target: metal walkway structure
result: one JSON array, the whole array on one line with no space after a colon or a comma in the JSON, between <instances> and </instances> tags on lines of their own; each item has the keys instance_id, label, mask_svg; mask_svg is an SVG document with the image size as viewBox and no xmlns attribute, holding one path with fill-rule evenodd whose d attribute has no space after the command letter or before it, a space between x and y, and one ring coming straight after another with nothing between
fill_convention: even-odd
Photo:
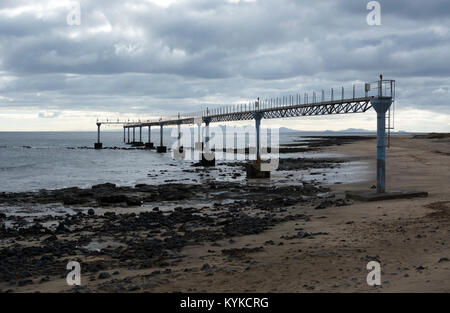
<instances>
[{"instance_id":1,"label":"metal walkway structure","mask_svg":"<svg viewBox=\"0 0 450 313\"><path fill-rule=\"evenodd\" d=\"M345 97L344 87L341 88L340 97L336 97L335 89L331 89L326 100L324 89L319 93L305 93L303 97L299 94L263 100L258 99L256 102L212 108L189 114L179 114L175 116L163 117L141 121L118 121L107 120L103 121L97 120L98 132L98 138L95 148L101 150L100 129L101 125L119 125L123 127L124 133L124 142L131 144L145 146L149 148L154 148L151 139L151 126L160 127L160 144L157 148L157 152L166 152L167 150L163 143L163 127L177 125L180 139L180 125L205 125L205 135L204 142L208 150L209 134L209 123L255 120L256 134L256 145L257 163L260 162L260 124L262 119L275 119L342 114L359 113L366 112L373 107L377 113L377 193L385 193L385 161L386 139L386 112L390 111L391 106L395 99L395 80L384 80L380 74L380 80L365 84L359 90L363 89L363 95L356 96L356 85L352 86L352 93L351 97ZM148 142L144 144L142 140L142 127L148 127ZM139 141L136 140L136 129L139 129ZM130 134L130 129L132 133L132 140ZM320 100L317 95L321 95Z\"/></svg>"}]
</instances>

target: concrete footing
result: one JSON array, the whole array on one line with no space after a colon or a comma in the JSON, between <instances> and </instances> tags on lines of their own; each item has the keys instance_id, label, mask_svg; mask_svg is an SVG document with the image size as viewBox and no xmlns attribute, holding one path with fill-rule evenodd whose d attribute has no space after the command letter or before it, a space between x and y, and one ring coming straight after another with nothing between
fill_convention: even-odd
<instances>
[{"instance_id":1,"label":"concrete footing","mask_svg":"<svg viewBox=\"0 0 450 313\"><path fill-rule=\"evenodd\" d=\"M97 149L102 149L102 143L94 143L94 148Z\"/></svg>"},{"instance_id":2,"label":"concrete footing","mask_svg":"<svg viewBox=\"0 0 450 313\"><path fill-rule=\"evenodd\" d=\"M203 152L201 155L200 165L207 167L215 166L215 153L213 152Z\"/></svg>"},{"instance_id":3,"label":"concrete footing","mask_svg":"<svg viewBox=\"0 0 450 313\"><path fill-rule=\"evenodd\" d=\"M375 191L367 191L346 191L346 197L352 199L356 200L369 202L370 201L376 201L396 199L406 199L416 197L427 197L429 192L411 191L389 191L382 193L378 193Z\"/></svg>"},{"instance_id":4,"label":"concrete footing","mask_svg":"<svg viewBox=\"0 0 450 313\"><path fill-rule=\"evenodd\" d=\"M148 149L154 149L154 143L148 142L149 143L145 143L145 148Z\"/></svg>"},{"instance_id":5,"label":"concrete footing","mask_svg":"<svg viewBox=\"0 0 450 313\"><path fill-rule=\"evenodd\" d=\"M249 179L266 179L270 178L270 171L261 171L261 163L257 162L253 164L248 164L246 168L246 172L248 180Z\"/></svg>"},{"instance_id":6,"label":"concrete footing","mask_svg":"<svg viewBox=\"0 0 450 313\"><path fill-rule=\"evenodd\" d=\"M167 147L165 146L158 146L157 148L157 152L160 153L166 153L167 151Z\"/></svg>"},{"instance_id":7,"label":"concrete footing","mask_svg":"<svg viewBox=\"0 0 450 313\"><path fill-rule=\"evenodd\" d=\"M144 146L144 143L142 142L133 142L131 143L132 147L140 147Z\"/></svg>"}]
</instances>

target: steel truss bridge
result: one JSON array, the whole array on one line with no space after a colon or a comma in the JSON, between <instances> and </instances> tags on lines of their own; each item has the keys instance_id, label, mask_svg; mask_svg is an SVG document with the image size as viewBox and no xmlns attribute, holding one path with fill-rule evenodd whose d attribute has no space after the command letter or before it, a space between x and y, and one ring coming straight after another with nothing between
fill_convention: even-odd
<instances>
[{"instance_id":1,"label":"steel truss bridge","mask_svg":"<svg viewBox=\"0 0 450 313\"><path fill-rule=\"evenodd\" d=\"M142 127L149 127L149 138L148 143L153 147L150 136L152 126L160 126L160 145L157 152L166 152L163 142L163 126L177 125L180 133L180 125L198 125L205 124L206 135L204 140L207 146L209 139L209 123L252 120L256 121L257 147L257 159L259 159L259 131L261 119L275 119L338 114L363 113L373 107L377 113L377 158L378 162L377 171L378 192L385 192L385 149L386 145L385 138L386 129L386 111L390 113L391 105L395 99L395 80L383 80L381 75L379 81L364 84L364 94L356 98L356 86L353 85L351 97L345 97L345 91L342 86L339 99L335 99L335 90L331 89L329 99L325 99L325 93L322 89L320 102L317 98L317 93L313 92L310 102L310 94L305 93L303 97L299 94L263 100L259 99L255 102L209 109L189 114L179 114L175 116L163 117L143 121L97 120L98 132L98 138L95 148L101 149L100 132L101 125L121 125L124 130L124 142L131 143L142 143ZM135 129L139 128L139 141L136 141ZM133 140L130 139L130 129L132 130ZM126 137L126 130L128 130L128 141Z\"/></svg>"},{"instance_id":2,"label":"steel truss bridge","mask_svg":"<svg viewBox=\"0 0 450 313\"><path fill-rule=\"evenodd\" d=\"M182 124L197 124L199 119L206 123L238 121L252 120L255 119L254 114L259 113L263 119L291 118L296 117L337 114L363 113L369 110L372 106L371 101L375 96L369 96L365 97L331 101L327 101L308 104L298 104L283 106L275 106L265 107L264 103L256 101L251 109L229 107L229 111L219 112L208 110L201 115L186 117L173 117L148 120L140 122L98 121L98 123L109 125L122 125L126 128L148 127L161 125L166 126Z\"/></svg>"}]
</instances>

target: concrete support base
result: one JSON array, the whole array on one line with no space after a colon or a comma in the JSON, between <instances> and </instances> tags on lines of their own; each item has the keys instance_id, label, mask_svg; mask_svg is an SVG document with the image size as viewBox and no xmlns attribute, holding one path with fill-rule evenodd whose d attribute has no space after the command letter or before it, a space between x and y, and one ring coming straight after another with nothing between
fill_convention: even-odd
<instances>
[{"instance_id":1,"label":"concrete support base","mask_svg":"<svg viewBox=\"0 0 450 313\"><path fill-rule=\"evenodd\" d=\"M346 198L348 198L356 200L369 202L370 201L376 201L396 199L406 199L416 197L428 197L428 192L410 191L389 191L382 193L378 193L375 191L369 191L363 190L365 191L346 191Z\"/></svg>"},{"instance_id":2,"label":"concrete support base","mask_svg":"<svg viewBox=\"0 0 450 313\"><path fill-rule=\"evenodd\" d=\"M160 153L166 153L167 151L167 147L165 146L158 146L157 148L157 152Z\"/></svg>"},{"instance_id":3,"label":"concrete support base","mask_svg":"<svg viewBox=\"0 0 450 313\"><path fill-rule=\"evenodd\" d=\"M102 143L94 143L94 148L97 149L102 149Z\"/></svg>"},{"instance_id":4,"label":"concrete support base","mask_svg":"<svg viewBox=\"0 0 450 313\"><path fill-rule=\"evenodd\" d=\"M154 149L154 143L150 142L146 143L145 144L145 148L148 149Z\"/></svg>"},{"instance_id":5,"label":"concrete support base","mask_svg":"<svg viewBox=\"0 0 450 313\"><path fill-rule=\"evenodd\" d=\"M133 142L130 144L134 147L140 147L144 146L144 143L142 142Z\"/></svg>"},{"instance_id":6,"label":"concrete support base","mask_svg":"<svg viewBox=\"0 0 450 313\"><path fill-rule=\"evenodd\" d=\"M266 179L270 178L270 171L261 171L261 164L258 162L257 162L253 164L248 164L246 168L247 178L248 179Z\"/></svg>"},{"instance_id":7,"label":"concrete support base","mask_svg":"<svg viewBox=\"0 0 450 313\"><path fill-rule=\"evenodd\" d=\"M200 165L207 167L215 166L215 153L213 152L203 152L201 155Z\"/></svg>"}]
</instances>

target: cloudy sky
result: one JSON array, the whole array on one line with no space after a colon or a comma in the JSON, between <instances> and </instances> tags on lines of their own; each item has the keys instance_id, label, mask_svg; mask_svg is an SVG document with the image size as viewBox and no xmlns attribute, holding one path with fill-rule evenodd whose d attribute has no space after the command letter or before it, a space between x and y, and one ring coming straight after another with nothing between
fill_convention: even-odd
<instances>
[{"instance_id":1,"label":"cloudy sky","mask_svg":"<svg viewBox=\"0 0 450 313\"><path fill-rule=\"evenodd\" d=\"M25 130L95 130L95 118L147 118L180 112L196 111L225 104L235 104L251 100L346 86L349 93L352 85L375 81L381 72L385 78L397 80L396 130L417 131L450 131L450 0L381 0L381 26L368 26L366 0L340 0L318 1L282 0L80 0L81 25L68 25L68 16L73 17L74 1L54 0L0 0L0 131ZM266 126L284 126L298 129L315 130L356 128L375 129L375 112L363 114L264 121Z\"/></svg>"}]
</instances>

